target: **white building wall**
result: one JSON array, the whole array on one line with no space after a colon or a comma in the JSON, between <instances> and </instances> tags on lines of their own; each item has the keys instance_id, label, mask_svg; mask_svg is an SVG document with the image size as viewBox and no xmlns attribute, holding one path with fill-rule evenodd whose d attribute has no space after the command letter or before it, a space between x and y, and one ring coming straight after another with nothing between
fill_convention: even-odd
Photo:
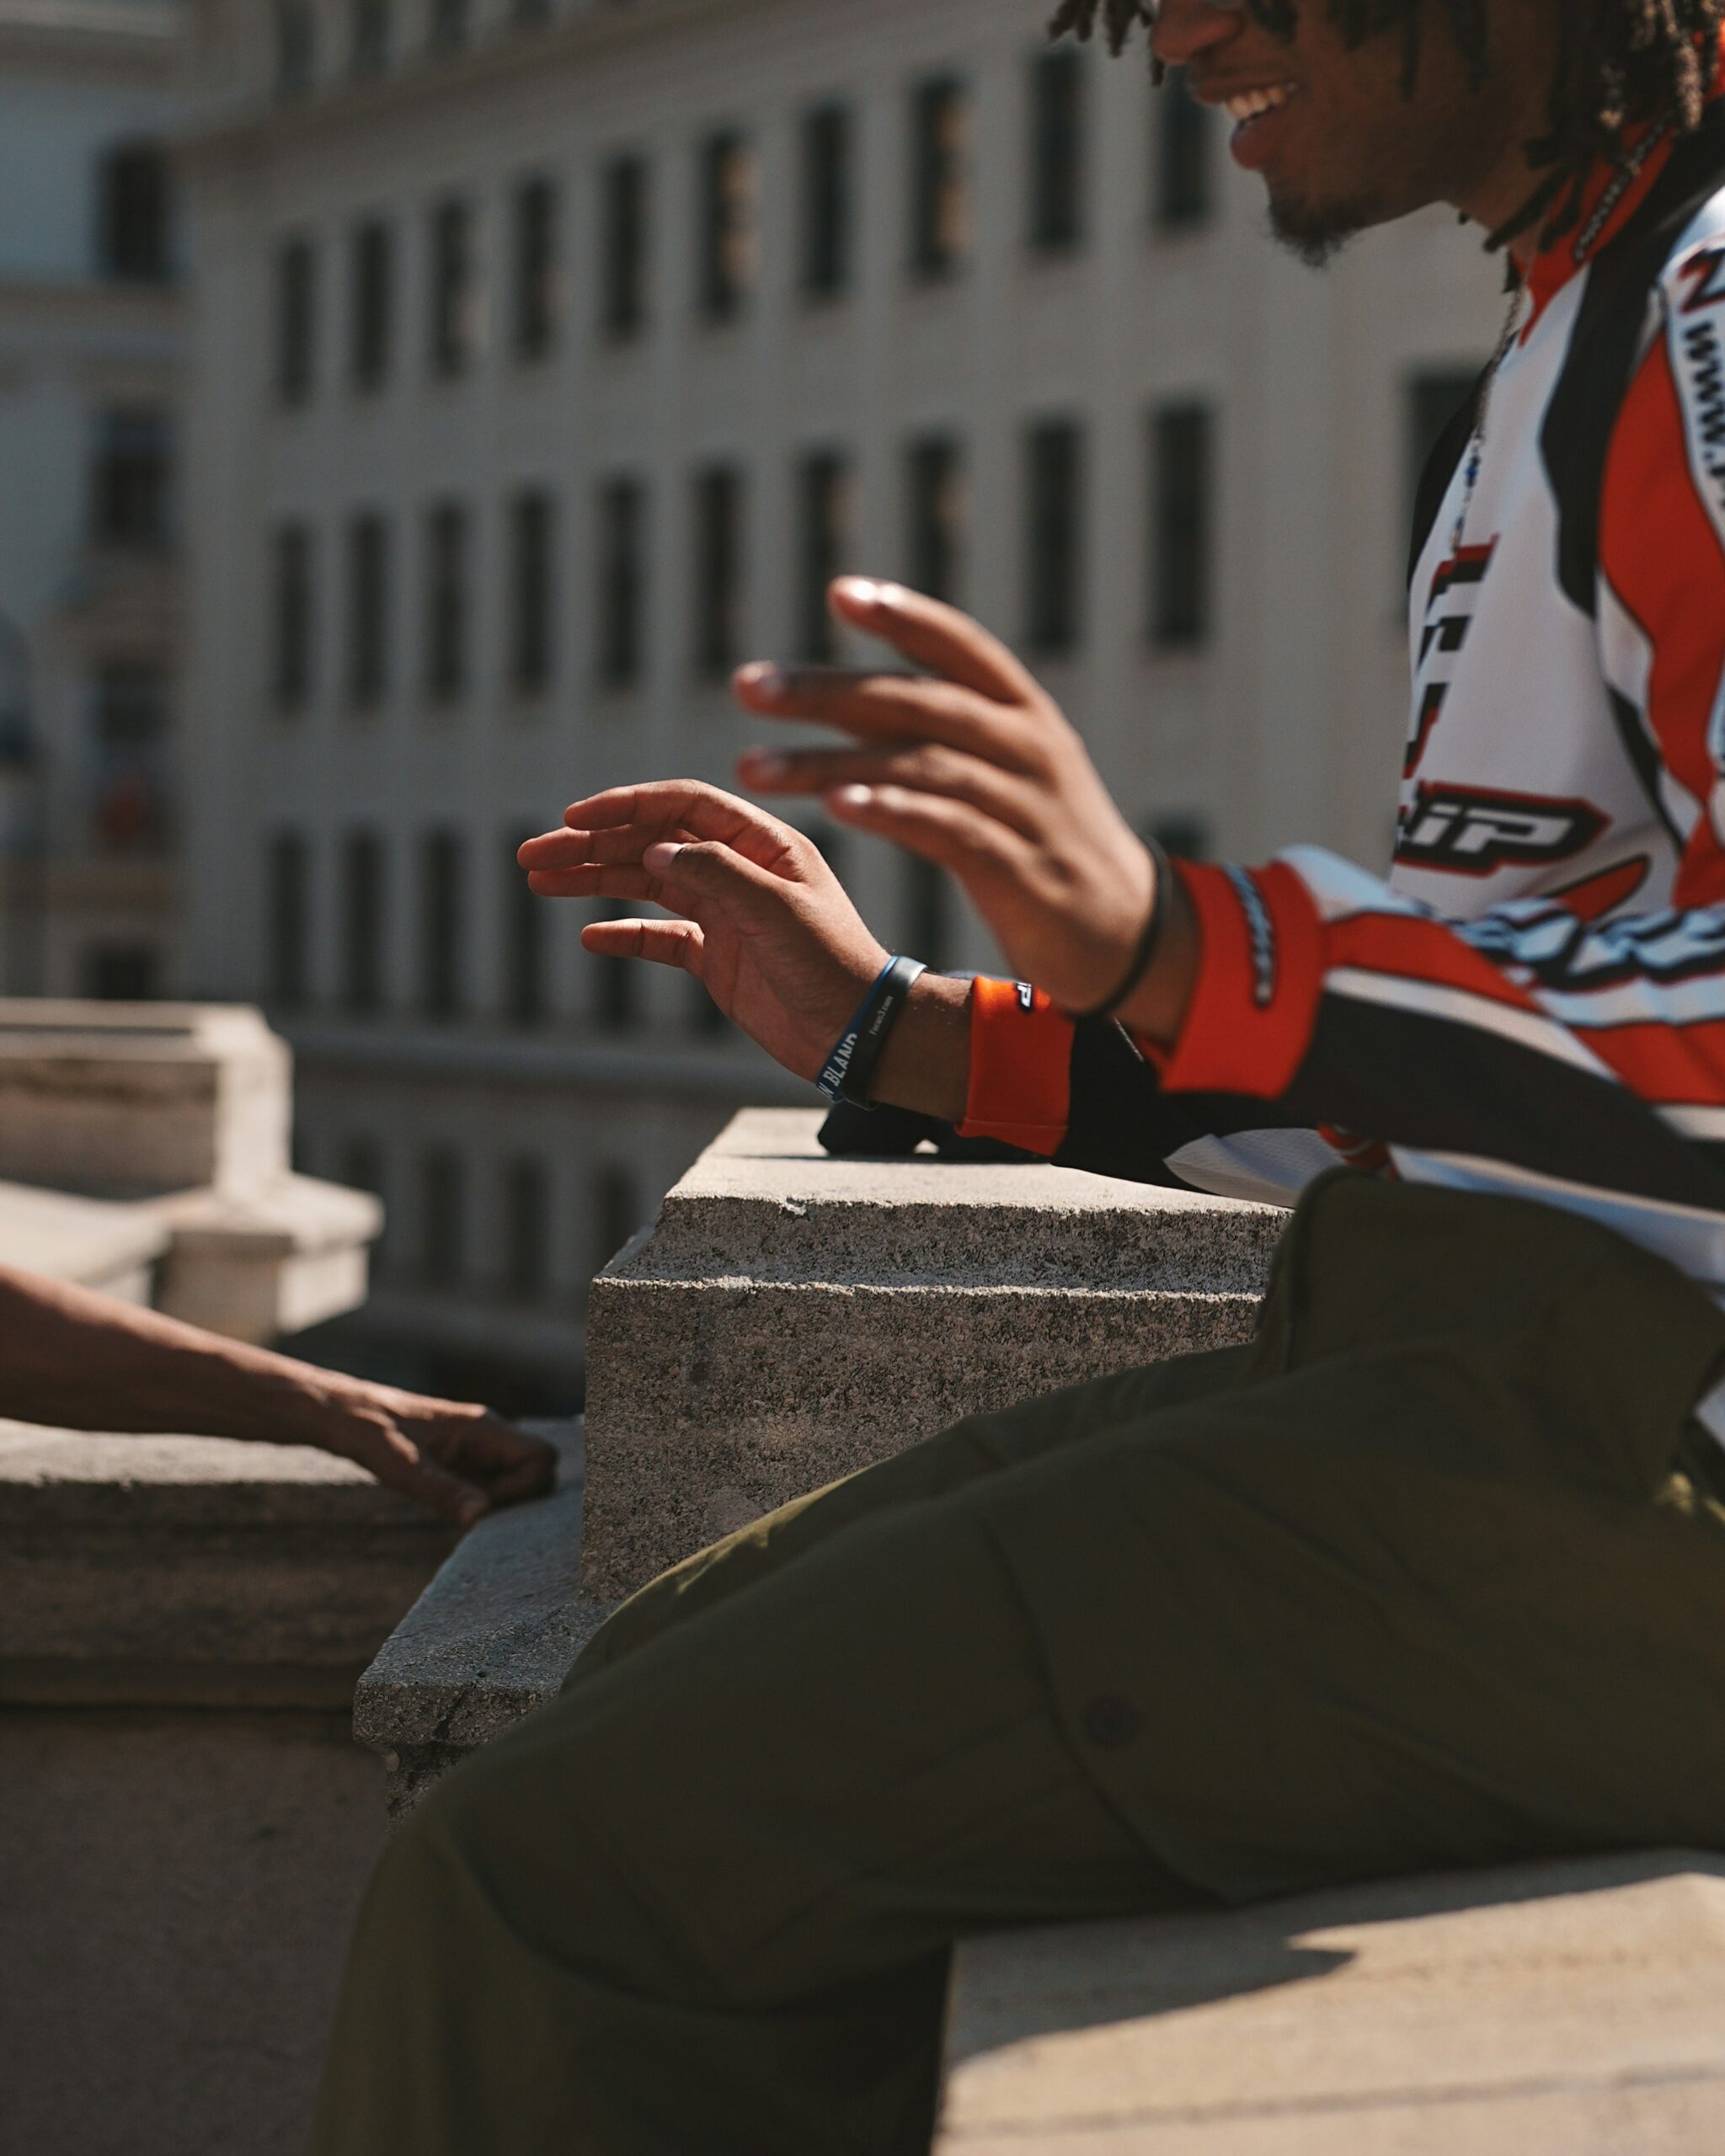
<instances>
[{"instance_id":1,"label":"white building wall","mask_svg":"<svg viewBox=\"0 0 1725 2156\"><path fill-rule=\"evenodd\" d=\"M148 963L155 992L170 993L181 984L178 876L171 846L135 850L104 843L93 831L93 804L106 776L93 732L93 681L106 664L158 666L168 676L171 727L180 657L180 582L172 547L145 556L102 551L92 543L92 478L103 413L125 404L178 411L185 330L179 285L127 282L109 276L99 253L99 176L108 154L130 142L164 141L179 124L179 11L172 0L44 0L14 6L0 4L0 712L27 720L35 754L0 758L1 979L9 989L78 993L91 985L102 951L129 953Z\"/></svg>"},{"instance_id":2,"label":"white building wall","mask_svg":"<svg viewBox=\"0 0 1725 2156\"><path fill-rule=\"evenodd\" d=\"M572 908L553 910L554 1024L511 1059L500 1004L509 878L501 834L555 823L567 801L607 782L682 772L724 781L751 731L690 668L691 473L718 456L750 474L747 652L783 653L793 634L795 457L814 446L844 448L857 472L857 569L904 574L904 448L916 433L950 431L970 452L967 605L1011 640L1023 627L1023 430L1039 417L1076 416L1087 434L1087 626L1076 651L1043 669L1134 818L1199 819L1219 851L1252 858L1294 839L1322 840L1374 864L1386 859L1405 711L1406 382L1413 370L1476 365L1490 348L1499 311L1497 278L1472 240L1436 216L1365 241L1318 278L1268 244L1257 187L1218 155L1216 211L1201 229L1164 237L1151 218L1154 100L1141 56L1115 64L1087 55L1091 133L1085 246L1070 259L1040 261L1026 248L1027 71L1039 46L1037 13L979 0L670 0L631 8L563 6L541 30L483 7L466 55L425 56L423 8L397 5L398 65L376 86L344 80L342 11L320 12L320 89L275 100L264 11L206 0L198 21L202 120L192 152L203 276L197 440L198 986L216 995L256 995L264 959L264 841L291 827L312 843L312 1014L297 1022L312 1166L363 1124L389 1145L405 1187L433 1124L480 1161L531 1140L555 1159L559 1220L579 1211L606 1162L635 1161L649 1198L731 1099L770 1083L747 1051L693 1033L688 983L654 974L626 1084L593 1020L595 979ZM1146 637L1146 415L1159 401L1194 394L1214 405L1219 431L1215 632L1201 651L1159 654ZM906 277L908 99L916 81L950 68L975 91L975 257L950 284L927 290ZM648 679L623 699L594 688L594 490L619 469L649 478L653 537ZM795 291L796 127L810 104L836 94L857 115L861 228L849 296L813 308ZM702 324L694 305L697 146L713 127L736 124L760 145L762 211L758 290L735 324ZM504 504L526 483L549 486L562 504L558 683L540 705L514 706L502 672ZM478 515L478 661L471 694L446 712L420 694L419 525L430 500L463 499ZM362 719L344 710L335 677L344 521L372 504L393 514L398 535L394 689L383 711ZM434 824L467 833L477 873L465 926L473 994L464 1023L435 1028L413 1017L413 847ZM334 846L360 819L390 841L392 1015L363 1025L335 1016ZM646 152L654 177L650 327L638 343L611 350L595 331L599 168L622 147ZM537 172L558 179L568 302L553 357L523 366L504 334L510 189ZM282 719L265 694L270 534L287 518L314 525L322 537L321 674L310 711ZM450 191L477 205L487 324L482 357L464 381L435 382L425 366L427 216ZM348 234L359 217L387 217L401 248L397 359L387 390L360 398L344 382ZM295 235L313 241L322 265L318 391L302 411L283 411L271 390L271 284L277 248ZM847 880L887 941L903 933L902 864L852 840ZM423 1333L435 1301L414 1286L412 1201L403 1202L391 1323ZM558 1294L576 1293L591 1241L564 1221ZM496 1278L495 1216L473 1230L475 1281ZM991 962L973 926L949 961ZM473 1075L474 1042L508 1075Z\"/></svg>"}]
</instances>

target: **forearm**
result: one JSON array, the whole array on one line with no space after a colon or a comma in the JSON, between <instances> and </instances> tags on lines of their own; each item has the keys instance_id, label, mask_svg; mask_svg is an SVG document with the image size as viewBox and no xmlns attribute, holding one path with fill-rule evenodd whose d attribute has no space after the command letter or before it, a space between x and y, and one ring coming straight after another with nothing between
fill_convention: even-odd
<instances>
[{"instance_id":1,"label":"forearm","mask_svg":"<svg viewBox=\"0 0 1725 2156\"><path fill-rule=\"evenodd\" d=\"M319 1418L342 1380L266 1351L232 1342L83 1289L0 1267L0 1415L31 1422L79 1429L223 1436L278 1443L314 1442Z\"/></svg>"}]
</instances>

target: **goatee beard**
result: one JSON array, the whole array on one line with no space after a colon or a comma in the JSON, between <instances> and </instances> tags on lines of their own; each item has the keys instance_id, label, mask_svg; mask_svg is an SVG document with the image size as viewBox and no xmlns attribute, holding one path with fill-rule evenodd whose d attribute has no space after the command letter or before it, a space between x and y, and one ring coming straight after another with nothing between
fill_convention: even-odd
<instances>
[{"instance_id":1,"label":"goatee beard","mask_svg":"<svg viewBox=\"0 0 1725 2156\"><path fill-rule=\"evenodd\" d=\"M1323 204L1278 200L1272 196L1268 214L1272 237L1310 269L1321 270L1329 265L1360 233L1383 220L1375 205L1367 202Z\"/></svg>"}]
</instances>

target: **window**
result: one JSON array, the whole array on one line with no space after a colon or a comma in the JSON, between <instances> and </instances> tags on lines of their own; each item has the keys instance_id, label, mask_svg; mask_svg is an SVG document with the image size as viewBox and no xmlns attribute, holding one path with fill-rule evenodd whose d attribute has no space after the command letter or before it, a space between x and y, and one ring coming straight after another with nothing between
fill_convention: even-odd
<instances>
[{"instance_id":1,"label":"window","mask_svg":"<svg viewBox=\"0 0 1725 2156\"><path fill-rule=\"evenodd\" d=\"M905 857L903 864L905 939L903 948L937 974L950 963L953 888L945 873L935 864L915 857Z\"/></svg>"},{"instance_id":2,"label":"window","mask_svg":"<svg viewBox=\"0 0 1725 2156\"><path fill-rule=\"evenodd\" d=\"M99 223L98 246L102 273L110 280L160 284L171 277L171 194L168 162L163 149L155 143L133 143L117 148L104 159L99 176Z\"/></svg>"},{"instance_id":3,"label":"window","mask_svg":"<svg viewBox=\"0 0 1725 2156\"><path fill-rule=\"evenodd\" d=\"M430 355L433 371L446 379L463 375L471 362L477 340L477 293L474 273L472 213L467 204L452 200L439 205L432 215L430 260Z\"/></svg>"},{"instance_id":4,"label":"window","mask_svg":"<svg viewBox=\"0 0 1725 2156\"><path fill-rule=\"evenodd\" d=\"M1029 244L1043 253L1068 253L1081 243L1085 167L1084 117L1085 73L1081 54L1076 45L1063 45L1034 57L1030 67Z\"/></svg>"},{"instance_id":5,"label":"window","mask_svg":"<svg viewBox=\"0 0 1725 2156\"><path fill-rule=\"evenodd\" d=\"M96 675L93 707L94 781L93 836L98 850L106 854L161 852L173 838L168 749L171 720L168 677L158 665L108 663Z\"/></svg>"},{"instance_id":6,"label":"window","mask_svg":"<svg viewBox=\"0 0 1725 2156\"><path fill-rule=\"evenodd\" d=\"M601 184L600 291L602 327L606 336L619 342L637 336L646 324L649 259L649 178L646 159L637 153L616 156L605 168Z\"/></svg>"},{"instance_id":7,"label":"window","mask_svg":"<svg viewBox=\"0 0 1725 2156\"><path fill-rule=\"evenodd\" d=\"M1213 524L1212 510L1213 420L1209 408L1193 402L1165 406L1151 416L1151 632L1155 643L1167 649L1196 648L1207 642L1211 629Z\"/></svg>"},{"instance_id":8,"label":"window","mask_svg":"<svg viewBox=\"0 0 1725 2156\"><path fill-rule=\"evenodd\" d=\"M374 1274L382 1277L387 1272L394 1251L393 1215L387 1203L388 1186L386 1155L381 1142L370 1133L355 1133L344 1137L338 1150L334 1179L345 1187L374 1197L385 1205L382 1234L372 1246L371 1262Z\"/></svg>"},{"instance_id":9,"label":"window","mask_svg":"<svg viewBox=\"0 0 1725 2156\"><path fill-rule=\"evenodd\" d=\"M1081 433L1076 424L1052 420L1032 427L1026 442L1026 639L1036 651L1054 655L1071 650L1079 640L1083 570L1083 463Z\"/></svg>"},{"instance_id":10,"label":"window","mask_svg":"<svg viewBox=\"0 0 1725 2156\"><path fill-rule=\"evenodd\" d=\"M275 314L276 390L281 403L291 408L303 405L311 398L315 385L317 324L317 259L311 242L302 237L286 241L278 249L275 268Z\"/></svg>"},{"instance_id":11,"label":"window","mask_svg":"<svg viewBox=\"0 0 1725 2156\"><path fill-rule=\"evenodd\" d=\"M554 181L540 176L521 183L515 192L513 213L514 251L513 339L516 358L526 363L545 357L553 347L561 296L558 269L558 195Z\"/></svg>"},{"instance_id":12,"label":"window","mask_svg":"<svg viewBox=\"0 0 1725 2156\"><path fill-rule=\"evenodd\" d=\"M516 496L510 510L509 677L515 694L526 698L543 694L551 686L555 659L555 612L556 517L553 499L542 491L528 491Z\"/></svg>"},{"instance_id":13,"label":"window","mask_svg":"<svg viewBox=\"0 0 1725 2156\"><path fill-rule=\"evenodd\" d=\"M742 646L744 481L735 468L718 465L698 474L695 484L694 519L695 561L694 660L697 673L709 680L721 679L740 663Z\"/></svg>"},{"instance_id":14,"label":"window","mask_svg":"<svg viewBox=\"0 0 1725 2156\"><path fill-rule=\"evenodd\" d=\"M385 867L382 842L376 833L363 830L350 833L343 843L340 882L341 932L341 991L343 1006L350 1015L364 1017L381 1012L384 1001Z\"/></svg>"},{"instance_id":15,"label":"window","mask_svg":"<svg viewBox=\"0 0 1725 2156\"><path fill-rule=\"evenodd\" d=\"M429 42L434 49L445 50L459 49L468 42L472 29L471 0L431 0L429 35Z\"/></svg>"},{"instance_id":16,"label":"window","mask_svg":"<svg viewBox=\"0 0 1725 2156\"><path fill-rule=\"evenodd\" d=\"M853 239L853 124L850 111L841 104L825 104L809 111L803 120L800 146L802 239L799 282L805 297L816 301L831 300L845 292L851 280Z\"/></svg>"},{"instance_id":17,"label":"window","mask_svg":"<svg viewBox=\"0 0 1725 2156\"><path fill-rule=\"evenodd\" d=\"M726 130L710 137L702 148L698 289L700 311L708 322L724 323L736 318L753 292L758 265L758 159L753 146L739 132Z\"/></svg>"},{"instance_id":18,"label":"window","mask_svg":"<svg viewBox=\"0 0 1725 2156\"><path fill-rule=\"evenodd\" d=\"M914 275L931 280L954 275L969 250L971 237L969 99L963 84L954 78L943 77L924 83L914 92L912 107L911 266Z\"/></svg>"},{"instance_id":19,"label":"window","mask_svg":"<svg viewBox=\"0 0 1725 2156\"><path fill-rule=\"evenodd\" d=\"M173 469L171 429L168 414L157 408L118 408L103 415L99 428L93 476L93 536L99 545L126 549L155 549L167 545L170 529Z\"/></svg>"},{"instance_id":20,"label":"window","mask_svg":"<svg viewBox=\"0 0 1725 2156\"><path fill-rule=\"evenodd\" d=\"M600 682L606 690L621 691L638 683L644 668L647 584L645 489L639 479L619 476L603 483L599 499L597 661Z\"/></svg>"},{"instance_id":21,"label":"window","mask_svg":"<svg viewBox=\"0 0 1725 2156\"><path fill-rule=\"evenodd\" d=\"M422 1273L427 1286L454 1289L462 1284L466 1271L467 1222L467 1181L463 1162L453 1149L441 1146L428 1149L419 1159Z\"/></svg>"},{"instance_id":22,"label":"window","mask_svg":"<svg viewBox=\"0 0 1725 2156\"><path fill-rule=\"evenodd\" d=\"M521 846L537 831L524 827L515 833L508 846L505 873L506 941L504 956L505 1004L508 1018L516 1027L529 1027L542 1023L547 1011L546 973L547 901L534 895L515 857Z\"/></svg>"},{"instance_id":23,"label":"window","mask_svg":"<svg viewBox=\"0 0 1725 2156\"><path fill-rule=\"evenodd\" d=\"M83 993L88 999L110 1002L142 1002L157 1000L161 993L161 966L159 953L151 946L136 944L100 942L88 947L82 961Z\"/></svg>"},{"instance_id":24,"label":"window","mask_svg":"<svg viewBox=\"0 0 1725 2156\"><path fill-rule=\"evenodd\" d=\"M387 71L391 57L392 27L390 0L351 0L350 65L355 77L372 76Z\"/></svg>"},{"instance_id":25,"label":"window","mask_svg":"<svg viewBox=\"0 0 1725 2156\"><path fill-rule=\"evenodd\" d=\"M609 1032L627 1032L634 1027L641 1016L639 996L641 970L638 961L595 956L590 961L595 983L595 1014L600 1027ZM619 903L603 910L601 919L630 919L638 915L639 907Z\"/></svg>"},{"instance_id":26,"label":"window","mask_svg":"<svg viewBox=\"0 0 1725 2156\"><path fill-rule=\"evenodd\" d=\"M593 1196L594 1242L593 1271L602 1272L622 1251L645 1225L644 1207L635 1172L625 1165L612 1163L601 1167L595 1177Z\"/></svg>"},{"instance_id":27,"label":"window","mask_svg":"<svg viewBox=\"0 0 1725 2156\"><path fill-rule=\"evenodd\" d=\"M313 87L316 70L316 18L312 0L276 0L275 13L275 78L278 96L302 96Z\"/></svg>"},{"instance_id":28,"label":"window","mask_svg":"<svg viewBox=\"0 0 1725 2156\"><path fill-rule=\"evenodd\" d=\"M546 1299L551 1287L552 1207L550 1178L544 1163L537 1158L521 1157L510 1163L505 1172L502 1193L506 1291L512 1301L530 1305Z\"/></svg>"},{"instance_id":29,"label":"window","mask_svg":"<svg viewBox=\"0 0 1725 2156\"><path fill-rule=\"evenodd\" d=\"M929 436L911 444L908 458L907 576L912 588L948 603L958 603L961 592L968 509L968 490L962 450L956 441L946 436Z\"/></svg>"},{"instance_id":30,"label":"window","mask_svg":"<svg viewBox=\"0 0 1725 2156\"><path fill-rule=\"evenodd\" d=\"M372 710L383 701L388 688L390 587L389 531L384 517L375 512L365 512L352 519L347 534L347 630L346 675L349 702L355 710Z\"/></svg>"},{"instance_id":31,"label":"window","mask_svg":"<svg viewBox=\"0 0 1725 2156\"><path fill-rule=\"evenodd\" d=\"M354 387L365 393L382 388L387 377L393 356L395 292L394 258L392 231L382 221L371 219L356 228L351 240L350 271L350 374Z\"/></svg>"},{"instance_id":32,"label":"window","mask_svg":"<svg viewBox=\"0 0 1725 2156\"><path fill-rule=\"evenodd\" d=\"M466 509L455 503L436 504L428 514L425 530L425 692L432 702L446 705L459 700L468 686L470 632L469 565L472 522Z\"/></svg>"},{"instance_id":33,"label":"window","mask_svg":"<svg viewBox=\"0 0 1725 2156\"><path fill-rule=\"evenodd\" d=\"M1212 857L1212 841L1208 819L1197 812L1172 812L1151 819L1149 830L1172 857L1202 862Z\"/></svg>"},{"instance_id":34,"label":"window","mask_svg":"<svg viewBox=\"0 0 1725 2156\"><path fill-rule=\"evenodd\" d=\"M280 832L270 840L266 857L266 997L283 1012L303 1009L308 996L310 866L307 839L298 832Z\"/></svg>"},{"instance_id":35,"label":"window","mask_svg":"<svg viewBox=\"0 0 1725 2156\"><path fill-rule=\"evenodd\" d=\"M275 540L270 669L274 702L283 713L302 712L312 698L314 673L316 608L314 539L310 528L295 523L279 529Z\"/></svg>"},{"instance_id":36,"label":"window","mask_svg":"<svg viewBox=\"0 0 1725 2156\"><path fill-rule=\"evenodd\" d=\"M1411 528L1421 482L1428 463L1450 422L1471 407L1477 391L1481 371L1477 366L1442 367L1418 371L1407 380L1405 391L1405 523Z\"/></svg>"},{"instance_id":37,"label":"window","mask_svg":"<svg viewBox=\"0 0 1725 2156\"><path fill-rule=\"evenodd\" d=\"M436 1022L447 1022L459 1016L464 1006L462 954L464 857L460 835L446 830L428 834L421 847L419 903L420 935L419 980L420 1008L425 1017Z\"/></svg>"},{"instance_id":38,"label":"window","mask_svg":"<svg viewBox=\"0 0 1725 2156\"><path fill-rule=\"evenodd\" d=\"M1205 222L1211 215L1213 205L1214 120L1211 113L1191 95L1183 71L1175 71L1152 103L1156 126L1154 160L1154 221L1165 231L1182 231Z\"/></svg>"},{"instance_id":39,"label":"window","mask_svg":"<svg viewBox=\"0 0 1725 2156\"><path fill-rule=\"evenodd\" d=\"M849 462L839 452L822 450L804 458L798 474L795 646L798 658L812 664L830 664L836 655L835 626L827 602L828 586L842 571L850 541L852 484Z\"/></svg>"}]
</instances>

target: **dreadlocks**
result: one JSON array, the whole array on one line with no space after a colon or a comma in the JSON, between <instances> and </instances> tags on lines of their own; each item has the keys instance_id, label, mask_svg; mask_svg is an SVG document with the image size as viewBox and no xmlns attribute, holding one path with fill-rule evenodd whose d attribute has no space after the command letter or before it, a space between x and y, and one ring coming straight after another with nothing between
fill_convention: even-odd
<instances>
[{"instance_id":1,"label":"dreadlocks","mask_svg":"<svg viewBox=\"0 0 1725 2156\"><path fill-rule=\"evenodd\" d=\"M1717 53L1725 22L1725 0L1553 0L1554 67L1548 136L1528 147L1530 161L1547 175L1519 218L1492 238L1499 246L1543 217L1547 240L1571 228L1581 216L1585 179L1600 159L1621 163L1626 131L1645 123L1668 124L1681 134L1694 131L1701 120L1712 70L1703 57ZM1488 71L1487 0L1326 0L1330 16L1350 45L1382 32L1400 31L1406 83L1413 86L1428 10L1439 10L1476 83ZM1119 54L1138 26L1154 24L1155 0L1061 0L1050 31L1088 39L1100 30L1112 51ZM1299 0L1246 0L1252 14L1284 37L1293 32Z\"/></svg>"}]
</instances>

